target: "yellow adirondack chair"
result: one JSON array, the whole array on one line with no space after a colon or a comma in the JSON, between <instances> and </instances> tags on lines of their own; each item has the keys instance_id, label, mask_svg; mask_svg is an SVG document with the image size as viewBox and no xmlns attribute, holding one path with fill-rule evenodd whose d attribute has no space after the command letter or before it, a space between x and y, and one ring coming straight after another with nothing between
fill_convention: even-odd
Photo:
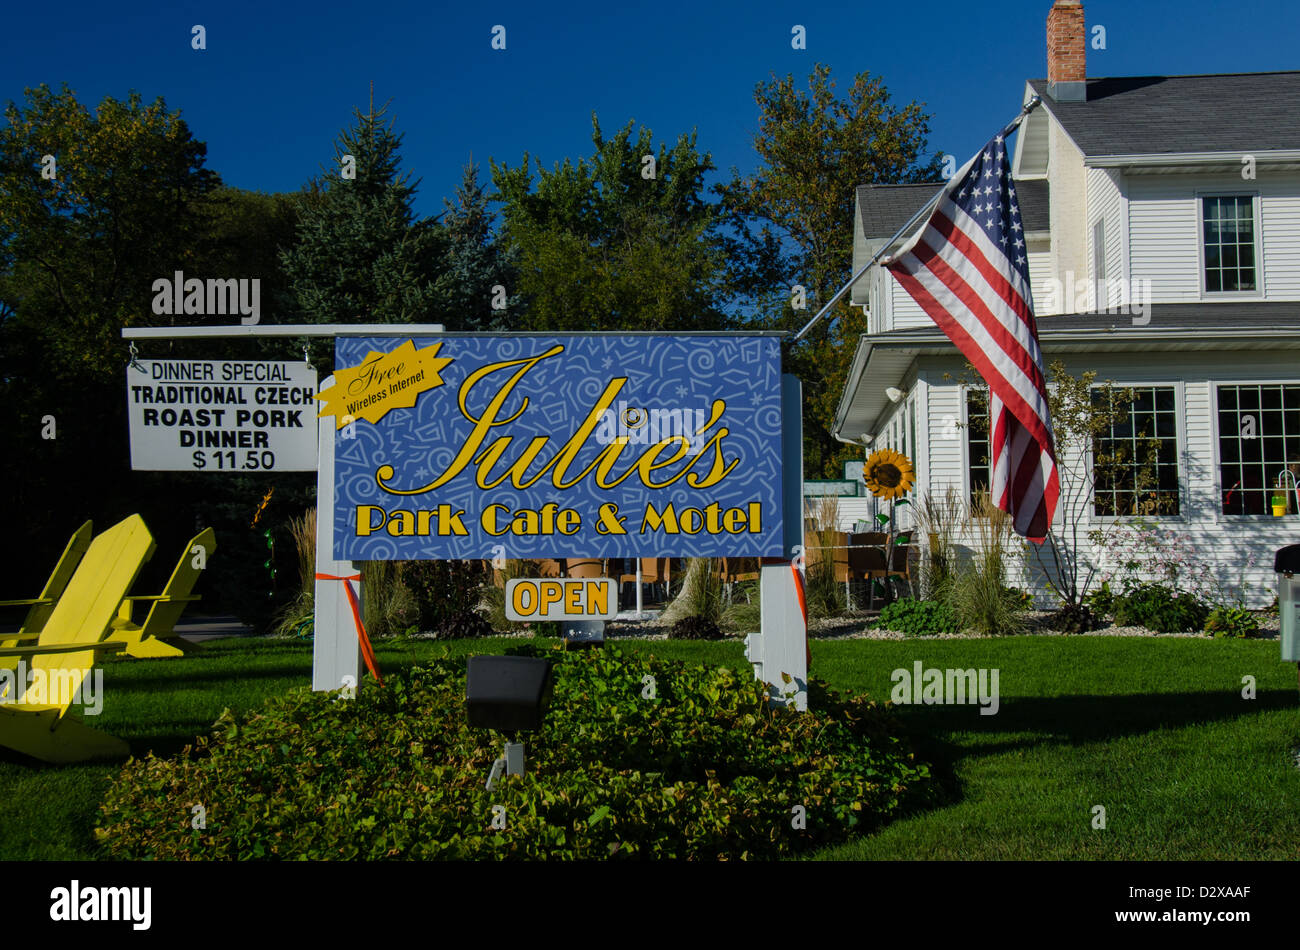
<instances>
[{"instance_id":1,"label":"yellow adirondack chair","mask_svg":"<svg viewBox=\"0 0 1300 950\"><path fill-rule=\"evenodd\" d=\"M129 596L124 598L108 641L126 643L125 653L134 657L177 657L198 648L175 635L175 626L188 603L198 601L201 597L190 594L203 570L193 564L199 555L194 548L202 546L202 564L216 550L215 533L212 528L207 528L188 542L162 593L154 596ZM132 608L137 601L151 604L142 625L132 623Z\"/></svg>"},{"instance_id":2,"label":"yellow adirondack chair","mask_svg":"<svg viewBox=\"0 0 1300 950\"><path fill-rule=\"evenodd\" d=\"M19 645L24 641L32 641L38 638L90 543L93 535L93 523L88 519L72 536L38 598L32 599L0 600L0 606L6 607L26 605L30 608L17 634L0 636L0 649ZM16 669L19 658L0 656L0 669Z\"/></svg>"},{"instance_id":3,"label":"yellow adirondack chair","mask_svg":"<svg viewBox=\"0 0 1300 950\"><path fill-rule=\"evenodd\" d=\"M126 756L130 749L124 741L90 727L67 714L75 696L99 655L124 650L126 644L106 642L115 614L142 567L155 550L152 538L141 517L134 514L96 537L89 546L34 645L2 648L0 655L26 659L34 675L46 685L55 684L57 689L40 689L0 678L0 713L0 744L47 762L64 763L94 758Z\"/></svg>"}]
</instances>

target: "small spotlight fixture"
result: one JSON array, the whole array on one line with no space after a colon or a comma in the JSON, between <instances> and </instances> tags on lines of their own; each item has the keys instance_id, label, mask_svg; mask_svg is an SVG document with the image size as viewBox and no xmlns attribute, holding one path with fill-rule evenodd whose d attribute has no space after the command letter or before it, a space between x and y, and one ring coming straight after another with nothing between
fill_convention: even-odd
<instances>
[{"instance_id":1,"label":"small spotlight fixture","mask_svg":"<svg viewBox=\"0 0 1300 950\"><path fill-rule=\"evenodd\" d=\"M540 729L552 695L553 681L550 660L537 657L508 656L471 656L468 661L466 687L467 718L470 727L491 729L512 734ZM523 775L526 768L523 742L507 740L503 755L494 761L485 786L490 792L502 774Z\"/></svg>"},{"instance_id":2,"label":"small spotlight fixture","mask_svg":"<svg viewBox=\"0 0 1300 950\"><path fill-rule=\"evenodd\" d=\"M902 399L904 395L903 391L895 387L889 387L885 389L885 396L893 403L899 403Z\"/></svg>"}]
</instances>

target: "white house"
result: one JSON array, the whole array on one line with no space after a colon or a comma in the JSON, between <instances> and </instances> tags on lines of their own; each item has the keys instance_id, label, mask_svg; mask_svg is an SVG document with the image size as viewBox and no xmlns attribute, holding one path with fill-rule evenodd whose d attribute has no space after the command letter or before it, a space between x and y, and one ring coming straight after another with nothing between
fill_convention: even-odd
<instances>
[{"instance_id":1,"label":"white house","mask_svg":"<svg viewBox=\"0 0 1300 950\"><path fill-rule=\"evenodd\" d=\"M1057 0L1048 17L1048 78L1026 82L1023 99L1042 98L1016 135L1013 172L1020 205L1044 363L1060 359L1074 375L1090 370L1135 392L1131 427L1110 434L1119 439L1143 434L1160 440L1153 487L1138 499L1136 470L1110 482L1087 506L1088 528L1146 511L1143 517L1189 536L1225 580L1233 580L1253 552L1260 563L1249 575L1253 605L1272 602L1272 551L1300 540L1296 491L1286 516L1273 517L1268 506L1283 471L1300 457L1300 72L1087 79L1084 10L1078 0ZM877 265L855 284L850 301L867 312L869 331L861 339L839 404L835 430L840 439L899 449L914 460L919 494L941 497L950 484L967 496L988 484L987 421L966 383L966 361L892 277ZM855 272L935 193L935 185L864 185L857 192L854 243ZM1042 579L1030 570L1019 580L1048 602Z\"/></svg>"}]
</instances>

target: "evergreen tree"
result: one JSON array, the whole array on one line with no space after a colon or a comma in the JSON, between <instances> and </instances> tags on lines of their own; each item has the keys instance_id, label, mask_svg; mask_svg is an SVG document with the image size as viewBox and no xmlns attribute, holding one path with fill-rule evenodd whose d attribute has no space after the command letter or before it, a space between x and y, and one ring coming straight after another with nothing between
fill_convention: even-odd
<instances>
[{"instance_id":1,"label":"evergreen tree","mask_svg":"<svg viewBox=\"0 0 1300 950\"><path fill-rule=\"evenodd\" d=\"M478 165L472 162L464 167L462 181L453 200L444 199L445 212L442 223L446 238L446 247L440 273L435 284L444 312L441 320L449 329L498 330L508 329L511 314L518 312L519 298L514 292L514 273L506 254L496 241L488 196L478 179ZM504 307L493 308L496 286L504 289Z\"/></svg>"},{"instance_id":2,"label":"evergreen tree","mask_svg":"<svg viewBox=\"0 0 1300 950\"><path fill-rule=\"evenodd\" d=\"M656 150L651 132L642 126L634 136L632 121L607 140L593 114L593 155L574 164L570 159L548 171L536 162L536 181L528 154L517 168L493 163L493 176L503 208L502 242L517 256L518 282L525 309L524 322L512 321L513 328L533 330L640 330L719 329L728 320L721 307L727 273L717 205L706 200L704 176L714 169L710 156L697 151L694 135L680 135L671 150L662 143Z\"/></svg>"},{"instance_id":3,"label":"evergreen tree","mask_svg":"<svg viewBox=\"0 0 1300 950\"><path fill-rule=\"evenodd\" d=\"M385 108L365 113L356 110L354 126L339 133L333 166L302 194L296 244L280 253L300 307L309 320L320 323L365 323L434 322L438 306L432 277L445 242L438 223L415 216L412 206L417 184L400 171L401 137L385 117Z\"/></svg>"}]
</instances>

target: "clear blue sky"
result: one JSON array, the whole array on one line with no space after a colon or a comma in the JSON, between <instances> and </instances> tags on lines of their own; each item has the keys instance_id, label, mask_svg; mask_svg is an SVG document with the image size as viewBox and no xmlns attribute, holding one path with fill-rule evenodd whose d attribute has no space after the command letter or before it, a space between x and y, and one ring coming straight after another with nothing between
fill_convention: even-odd
<instances>
[{"instance_id":1,"label":"clear blue sky","mask_svg":"<svg viewBox=\"0 0 1300 950\"><path fill-rule=\"evenodd\" d=\"M692 128L721 171L754 166L755 83L792 72L803 85L815 61L828 62L843 85L862 69L882 77L896 102L922 100L933 116L930 150L966 157L1017 112L1024 80L1045 75L1045 20L1051 1L886 3L863 0L841 3L704 0L694 3L575 3L558 5L500 0L461 3L269 2L75 3L8 3L0 36L0 100L21 100L26 86L67 81L85 104L138 89L148 101L161 94L209 147L208 165L234 186L267 191L295 190L332 156L331 142L357 107L365 107L370 79L404 133L404 165L422 180L417 209L436 214L471 155L485 167L488 156L517 165L526 149L548 164L589 154L592 111L609 132L633 118L667 141ZM1087 26L1105 25L1107 50L1089 50L1089 76L1239 72L1300 68L1300 6L1293 0L1244 2L1087 0ZM207 51L190 49L192 24L207 27ZM806 26L808 49L791 49L792 25ZM489 48L495 24L506 26L506 51Z\"/></svg>"}]
</instances>

